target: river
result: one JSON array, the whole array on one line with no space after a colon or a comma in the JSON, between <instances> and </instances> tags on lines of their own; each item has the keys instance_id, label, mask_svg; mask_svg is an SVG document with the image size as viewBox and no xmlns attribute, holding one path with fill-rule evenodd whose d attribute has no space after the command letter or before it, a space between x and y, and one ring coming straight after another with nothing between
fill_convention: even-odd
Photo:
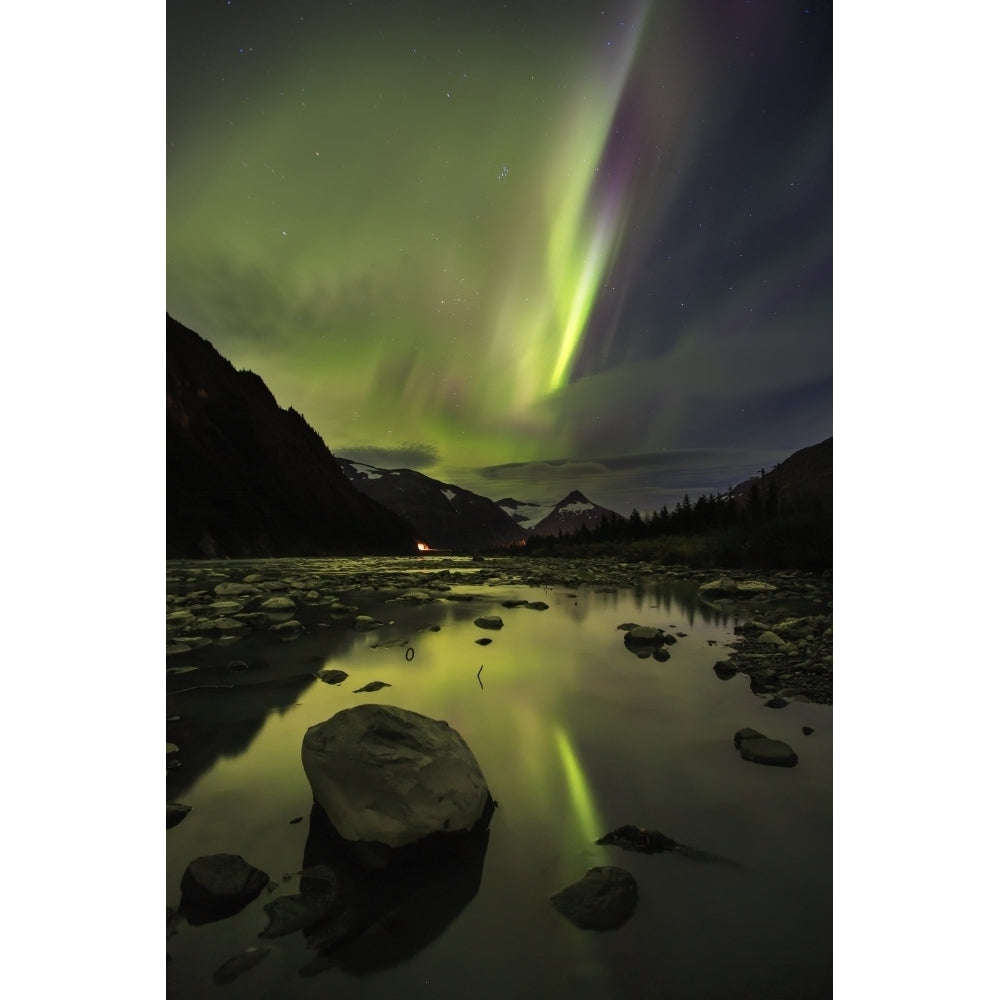
<instances>
[{"instance_id":1,"label":"river","mask_svg":"<svg viewBox=\"0 0 1000 1000\"><path fill-rule=\"evenodd\" d=\"M697 583L676 578L627 583L527 579L497 562L456 558L170 563L167 568L167 800L191 808L166 834L167 996L268 998L535 997L722 1000L826 997L832 994L832 707L803 701L769 709L741 674L722 681L712 668L732 647L740 617L699 600ZM317 957L301 932L264 940L266 902L299 889L296 873L309 863L312 795L299 756L306 728L365 701L391 704L448 722L471 746L498 804L481 852L398 897L372 938ZM233 917L194 925L178 912L181 877L190 860L212 853L237 854L267 873L274 885ZM639 906L624 927L606 932L580 930L553 909L549 897L599 864L630 870L639 884ZM796 767L769 767L742 760L732 736L746 726L788 743L799 755ZM593 842L624 823L660 831L692 851L645 855ZM656 626L675 638L666 661L636 655L623 643L625 623ZM224 986L212 977L228 960L252 947L270 947L263 960ZM500 615L503 628L485 631L473 622L483 615ZM352 625L359 613L385 623L365 633ZM349 674L341 684L323 683L316 674L337 669ZM289 598L290 609L262 610L273 597ZM355 693L373 680L386 685L377 691ZM400 601L408 587L424 591Z\"/></svg>"}]
</instances>

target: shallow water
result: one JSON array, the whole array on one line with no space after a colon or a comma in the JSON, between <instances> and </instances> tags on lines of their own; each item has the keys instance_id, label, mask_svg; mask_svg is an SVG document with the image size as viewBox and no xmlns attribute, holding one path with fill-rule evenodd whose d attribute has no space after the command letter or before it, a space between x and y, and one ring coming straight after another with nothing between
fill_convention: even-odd
<instances>
[{"instance_id":1,"label":"shallow water","mask_svg":"<svg viewBox=\"0 0 1000 1000\"><path fill-rule=\"evenodd\" d=\"M378 589L358 590L359 562L302 560L291 563L204 563L168 566L169 610L234 599L254 611L261 598L214 596L214 587L258 570L294 596L305 631L292 641L259 629L226 639L224 630L194 629L213 642L168 656L167 728L181 765L167 771L167 799L193 807L183 821L167 831L166 903L177 907L184 867L198 855L238 853L278 883L233 917L193 927L180 918L168 938L167 996L398 998L411 995L580 998L804 998L830 996L832 989L832 708L800 702L768 709L742 674L721 682L711 667L726 656L739 620L698 603L696 585L670 581L631 588L528 586L498 577L485 584L478 565L446 560L366 560ZM449 722L470 745L498 803L484 852L434 880L387 915L376 947L343 949L317 961L300 932L268 941L257 937L268 921L262 906L277 895L297 892L300 880L282 878L305 867L312 797L299 757L306 728L365 701L392 704ZM640 884L638 910L622 928L609 932L580 931L555 911L548 898L597 864L630 870ZM707 856L699 860L676 851L648 856L593 842L623 823L655 829ZM793 769L745 763L732 743L735 731L748 725L792 745L800 759ZM678 636L666 663L630 653L617 626L626 622L657 626ZM421 588L444 566L450 574L432 603L402 603L378 572ZM270 945L267 958L226 986L213 985L213 972L245 948ZM388 624L363 634L328 613L334 596ZM313 674L328 667L349 672L341 685L322 684ZM487 632L472 623L481 615L501 615L503 629ZM546 602L548 610L501 607L511 599ZM390 685L372 694L353 691L376 679Z\"/></svg>"}]
</instances>

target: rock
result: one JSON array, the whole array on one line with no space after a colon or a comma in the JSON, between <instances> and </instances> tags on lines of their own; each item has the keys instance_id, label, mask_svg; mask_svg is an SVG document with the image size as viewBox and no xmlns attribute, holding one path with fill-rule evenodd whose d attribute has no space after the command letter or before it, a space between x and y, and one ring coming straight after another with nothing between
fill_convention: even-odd
<instances>
[{"instance_id":1,"label":"rock","mask_svg":"<svg viewBox=\"0 0 1000 1000\"><path fill-rule=\"evenodd\" d=\"M498 630L502 628L504 623L499 616L482 616L474 620L474 624L478 627L485 629Z\"/></svg>"},{"instance_id":2,"label":"rock","mask_svg":"<svg viewBox=\"0 0 1000 1000\"><path fill-rule=\"evenodd\" d=\"M215 594L222 597L243 596L255 596L260 594L260 590L252 584L244 583L229 582L218 584L214 589Z\"/></svg>"},{"instance_id":3,"label":"rock","mask_svg":"<svg viewBox=\"0 0 1000 1000\"><path fill-rule=\"evenodd\" d=\"M385 623L366 615L359 615L355 618L354 627L356 631L371 631L382 627Z\"/></svg>"},{"instance_id":4,"label":"rock","mask_svg":"<svg viewBox=\"0 0 1000 1000\"><path fill-rule=\"evenodd\" d=\"M304 630L304 626L297 619L291 619L283 622L273 624L268 627L268 631L275 632L283 639L287 640L297 638Z\"/></svg>"},{"instance_id":5,"label":"rock","mask_svg":"<svg viewBox=\"0 0 1000 1000\"><path fill-rule=\"evenodd\" d=\"M279 897L264 905L264 909L268 916L269 923L259 936L263 938L275 938L313 925L325 916L336 905L337 893L332 884L318 890Z\"/></svg>"},{"instance_id":6,"label":"rock","mask_svg":"<svg viewBox=\"0 0 1000 1000\"><path fill-rule=\"evenodd\" d=\"M417 589L411 589L402 593L392 600L399 602L428 603L437 599L429 591Z\"/></svg>"},{"instance_id":7,"label":"rock","mask_svg":"<svg viewBox=\"0 0 1000 1000\"><path fill-rule=\"evenodd\" d=\"M627 632L624 638L625 645L642 645L659 646L664 644L664 633L659 629L647 626L637 626Z\"/></svg>"},{"instance_id":8,"label":"rock","mask_svg":"<svg viewBox=\"0 0 1000 1000\"><path fill-rule=\"evenodd\" d=\"M328 684L339 684L349 676L347 672L337 669L325 669L316 674L317 678Z\"/></svg>"},{"instance_id":9,"label":"rock","mask_svg":"<svg viewBox=\"0 0 1000 1000\"><path fill-rule=\"evenodd\" d=\"M168 802L166 806L166 829L170 829L180 823L191 810L191 806L178 803Z\"/></svg>"},{"instance_id":10,"label":"rock","mask_svg":"<svg viewBox=\"0 0 1000 1000\"><path fill-rule=\"evenodd\" d=\"M386 687L392 686L389 682L373 681L356 690L352 693L363 693L374 692Z\"/></svg>"},{"instance_id":11,"label":"rock","mask_svg":"<svg viewBox=\"0 0 1000 1000\"><path fill-rule=\"evenodd\" d=\"M366 864L389 863L403 848L428 848L446 843L449 838L485 829L491 819L494 804L481 769L467 743L448 724L392 705L366 704L343 711L306 731L302 747L302 763L315 799L340 837L365 849Z\"/></svg>"},{"instance_id":12,"label":"rock","mask_svg":"<svg viewBox=\"0 0 1000 1000\"><path fill-rule=\"evenodd\" d=\"M188 865L181 879L182 907L185 911L207 911L212 914L227 915L236 912L257 896L269 882L266 873L248 864L241 856L221 853L199 857Z\"/></svg>"},{"instance_id":13,"label":"rock","mask_svg":"<svg viewBox=\"0 0 1000 1000\"><path fill-rule=\"evenodd\" d=\"M789 702L780 696L774 696L764 703L766 707L773 709L779 709L787 706Z\"/></svg>"},{"instance_id":14,"label":"rock","mask_svg":"<svg viewBox=\"0 0 1000 1000\"><path fill-rule=\"evenodd\" d=\"M727 661L717 661L714 666L713 669L719 679L724 681L732 678L737 672L735 668Z\"/></svg>"},{"instance_id":15,"label":"rock","mask_svg":"<svg viewBox=\"0 0 1000 1000\"><path fill-rule=\"evenodd\" d=\"M677 842L657 831L652 831L632 825L625 825L614 830L603 836L595 842L596 844L617 846L642 853L659 853L664 851L673 850L679 846Z\"/></svg>"},{"instance_id":16,"label":"rock","mask_svg":"<svg viewBox=\"0 0 1000 1000\"><path fill-rule=\"evenodd\" d=\"M537 610L546 610L550 607L548 604L542 601L533 601L535 602L526 603L525 605L528 609Z\"/></svg>"},{"instance_id":17,"label":"rock","mask_svg":"<svg viewBox=\"0 0 1000 1000\"><path fill-rule=\"evenodd\" d=\"M242 974L255 966L269 954L272 949L268 947L252 947L225 962L213 975L212 980L215 985L226 985L232 982Z\"/></svg>"},{"instance_id":18,"label":"rock","mask_svg":"<svg viewBox=\"0 0 1000 1000\"><path fill-rule=\"evenodd\" d=\"M223 632L230 633L242 631L251 627L248 623L236 619L223 617L216 619L208 623L208 627Z\"/></svg>"},{"instance_id":19,"label":"rock","mask_svg":"<svg viewBox=\"0 0 1000 1000\"><path fill-rule=\"evenodd\" d=\"M815 730L809 726L803 726L802 729L803 734L807 736L812 734Z\"/></svg>"},{"instance_id":20,"label":"rock","mask_svg":"<svg viewBox=\"0 0 1000 1000\"><path fill-rule=\"evenodd\" d=\"M550 898L557 911L577 926L584 929L609 930L622 926L633 914L638 901L638 887L635 879L628 871L614 866L602 866L589 869L581 880L568 886Z\"/></svg>"},{"instance_id":21,"label":"rock","mask_svg":"<svg viewBox=\"0 0 1000 1000\"><path fill-rule=\"evenodd\" d=\"M491 644L493 640L487 637L483 637L475 640L476 644L482 645L483 646Z\"/></svg>"},{"instance_id":22,"label":"rock","mask_svg":"<svg viewBox=\"0 0 1000 1000\"><path fill-rule=\"evenodd\" d=\"M507 608L525 607L528 603L526 599L508 599L501 602L501 606Z\"/></svg>"},{"instance_id":23,"label":"rock","mask_svg":"<svg viewBox=\"0 0 1000 1000\"><path fill-rule=\"evenodd\" d=\"M668 650L660 646L653 651L653 658L660 662L665 662L670 659L670 654Z\"/></svg>"},{"instance_id":24,"label":"rock","mask_svg":"<svg viewBox=\"0 0 1000 1000\"><path fill-rule=\"evenodd\" d=\"M277 611L294 610L296 606L295 601L288 597L284 596L272 596L261 603L259 606L262 610L269 611Z\"/></svg>"},{"instance_id":25,"label":"rock","mask_svg":"<svg viewBox=\"0 0 1000 1000\"><path fill-rule=\"evenodd\" d=\"M787 642L771 630L767 630L758 635L758 641L770 643L777 646L785 646Z\"/></svg>"},{"instance_id":26,"label":"rock","mask_svg":"<svg viewBox=\"0 0 1000 1000\"><path fill-rule=\"evenodd\" d=\"M739 750L743 759L751 762L768 765L791 767L797 765L797 755L791 747L782 741L770 739L755 730L747 728L737 732L734 737L734 743Z\"/></svg>"}]
</instances>

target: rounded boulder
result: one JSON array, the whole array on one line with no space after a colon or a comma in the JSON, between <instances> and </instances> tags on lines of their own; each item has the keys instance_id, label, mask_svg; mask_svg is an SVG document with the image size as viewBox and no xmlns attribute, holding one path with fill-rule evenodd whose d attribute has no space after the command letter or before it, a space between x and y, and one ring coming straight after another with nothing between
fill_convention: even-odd
<instances>
[{"instance_id":1,"label":"rounded boulder","mask_svg":"<svg viewBox=\"0 0 1000 1000\"><path fill-rule=\"evenodd\" d=\"M340 837L349 842L397 850L480 830L487 826L493 810L493 800L478 762L463 738L446 723L398 707L382 704L365 704L342 711L307 730L302 743L302 763L315 799Z\"/></svg>"}]
</instances>

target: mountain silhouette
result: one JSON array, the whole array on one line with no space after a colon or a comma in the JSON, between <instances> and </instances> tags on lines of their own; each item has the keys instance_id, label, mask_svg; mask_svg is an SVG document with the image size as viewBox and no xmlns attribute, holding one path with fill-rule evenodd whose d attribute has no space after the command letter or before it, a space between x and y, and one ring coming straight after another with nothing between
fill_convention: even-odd
<instances>
[{"instance_id":1,"label":"mountain silhouette","mask_svg":"<svg viewBox=\"0 0 1000 1000\"><path fill-rule=\"evenodd\" d=\"M166 558L230 558L354 554L407 554L416 552L416 531L404 520L352 487L320 436L295 409L281 409L261 378L250 371L237 371L208 341L167 315L166 320Z\"/></svg>"}]
</instances>

